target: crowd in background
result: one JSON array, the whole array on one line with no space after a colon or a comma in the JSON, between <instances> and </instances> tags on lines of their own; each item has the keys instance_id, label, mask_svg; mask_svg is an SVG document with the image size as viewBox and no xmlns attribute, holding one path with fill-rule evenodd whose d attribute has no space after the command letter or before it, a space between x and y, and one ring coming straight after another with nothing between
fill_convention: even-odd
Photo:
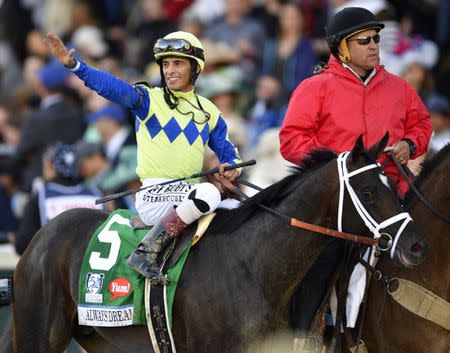
<instances>
[{"instance_id":1,"label":"crowd in background","mask_svg":"<svg viewBox=\"0 0 450 353\"><path fill-rule=\"evenodd\" d=\"M246 174L252 181L263 188L285 175L288 165L279 154L278 130L282 122L291 93L301 81L313 75L315 65L327 61L330 55L325 40L325 28L331 15L345 6L362 6L373 12L386 26L381 32L380 54L382 63L390 72L403 77L417 90L431 114L434 131L428 154L432 155L450 141L450 0L296 0L103 0L93 1L71 0L0 0L0 233L13 241L16 234L24 233L24 217L30 211L31 203L42 186L55 181L55 175L45 176L44 166L49 147L58 142L71 146L71 157L64 160L64 168L71 168L71 185L82 183L99 190L100 194L110 194L140 186L136 173L136 147L133 116L85 87L81 81L53 59L44 40L46 33L50 31L60 36L67 46L76 48L77 57L95 67L101 68L131 83L145 81L156 87L160 82L160 71L153 57L153 45L157 39L175 30L189 31L199 37L205 49L206 66L196 85L198 94L209 98L221 111L228 124L230 138L239 147L242 160L257 158L257 165ZM134 210L132 195L104 205L106 209L127 208Z\"/></svg>"}]
</instances>

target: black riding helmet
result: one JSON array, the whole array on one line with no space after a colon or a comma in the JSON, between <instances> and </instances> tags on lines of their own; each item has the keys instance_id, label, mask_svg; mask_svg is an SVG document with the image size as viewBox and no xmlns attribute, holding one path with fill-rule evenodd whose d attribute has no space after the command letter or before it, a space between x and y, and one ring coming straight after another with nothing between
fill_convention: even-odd
<instances>
[{"instance_id":1,"label":"black riding helmet","mask_svg":"<svg viewBox=\"0 0 450 353\"><path fill-rule=\"evenodd\" d=\"M365 8L355 7L348 7L336 13L327 29L327 42L331 52L335 57L339 56L338 48L341 40L346 38L352 34L369 28L373 28L378 32L386 26L377 20L374 14Z\"/></svg>"}]
</instances>

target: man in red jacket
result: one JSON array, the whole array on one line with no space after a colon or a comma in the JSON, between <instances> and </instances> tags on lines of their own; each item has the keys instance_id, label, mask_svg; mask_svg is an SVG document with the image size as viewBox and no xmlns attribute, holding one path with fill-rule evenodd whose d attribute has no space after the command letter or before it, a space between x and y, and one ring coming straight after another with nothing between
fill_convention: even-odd
<instances>
[{"instance_id":1,"label":"man in red jacket","mask_svg":"<svg viewBox=\"0 0 450 353\"><path fill-rule=\"evenodd\" d=\"M327 40L331 53L328 63L319 74L303 81L292 94L284 121L280 132L281 154L286 160L298 164L305 154L316 148L328 148L338 153L350 150L361 133L366 146L372 146L389 130L389 143L393 148L392 152L404 166L410 159L425 153L432 132L429 114L415 90L402 79L386 71L380 63L379 53L380 31L384 27L371 12L363 8L349 7L337 13L329 27ZM409 187L393 163L389 161L384 168L386 173L398 183L398 192L402 196ZM382 162L388 157L384 154L378 162Z\"/></svg>"},{"instance_id":2,"label":"man in red jacket","mask_svg":"<svg viewBox=\"0 0 450 353\"><path fill-rule=\"evenodd\" d=\"M431 123L429 114L415 90L402 79L387 72L380 64L379 52L380 32L384 27L371 12L363 8L349 7L337 13L332 20L327 32L328 36L327 41L332 55L327 64L320 73L301 82L292 95L280 132L281 153L286 160L299 164L304 155L316 148L326 148L338 153L351 150L358 137L362 134L366 146L370 146L379 141L389 130L389 143L393 148L392 153L404 165L411 159L425 152L431 135ZM328 281L343 257L345 243L339 240L332 240L305 277L295 296L298 312L294 312L294 328L297 332L296 345L305 351L307 347L305 337L311 322L325 295ZM404 194L408 186L391 160L387 160L384 168L386 173L397 182L399 194ZM383 162L389 156L384 154L378 162Z\"/></svg>"}]
</instances>

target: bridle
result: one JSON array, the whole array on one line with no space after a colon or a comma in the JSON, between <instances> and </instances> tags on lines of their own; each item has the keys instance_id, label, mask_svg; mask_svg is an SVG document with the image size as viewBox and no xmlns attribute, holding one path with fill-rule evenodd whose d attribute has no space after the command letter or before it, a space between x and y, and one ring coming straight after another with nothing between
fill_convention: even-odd
<instances>
[{"instance_id":1,"label":"bridle","mask_svg":"<svg viewBox=\"0 0 450 353\"><path fill-rule=\"evenodd\" d=\"M355 243L362 243L368 245L377 245L382 252L391 249L391 257L393 257L397 243L403 231L408 223L412 220L407 212L403 212L379 223L375 221L364 207L359 199L350 183L350 178L373 168L381 168L377 162L360 168L349 173L347 167L347 162L350 152L344 152L338 155L337 162L338 172L340 185L338 215L338 230L326 228L302 221L279 212L267 206L260 204L258 206L273 215L286 221L291 225L296 227L306 229L318 233L343 239L349 240ZM370 231L374 234L374 239L358 235L342 232L343 201L346 189L349 194L353 204L361 218ZM393 224L403 220L403 222L399 228L394 238L388 233L379 231ZM229 182L223 185L232 192L248 200L249 197L235 186ZM259 191L263 190L262 188L242 179L236 179L237 182L255 189Z\"/></svg>"},{"instance_id":2,"label":"bridle","mask_svg":"<svg viewBox=\"0 0 450 353\"><path fill-rule=\"evenodd\" d=\"M391 258L393 258L398 241L403 231L407 225L412 219L408 212L403 212L389 218L380 223L373 219L369 213L365 208L359 199L350 183L350 178L371 169L377 168L381 170L379 163L373 163L350 172L348 171L346 162L351 152L344 152L338 155L337 161L340 184L339 202L338 211L338 231L342 230L343 203L345 191L346 189L359 215L367 227L373 234L375 239L379 239L383 236L389 238L385 248L380 246L380 250L384 251L391 250L390 253ZM388 233L379 231L401 221L402 222L394 238Z\"/></svg>"}]
</instances>

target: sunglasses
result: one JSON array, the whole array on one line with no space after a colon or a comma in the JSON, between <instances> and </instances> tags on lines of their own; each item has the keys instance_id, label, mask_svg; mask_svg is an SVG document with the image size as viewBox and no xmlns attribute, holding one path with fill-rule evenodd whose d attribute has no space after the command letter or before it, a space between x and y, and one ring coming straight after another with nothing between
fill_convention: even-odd
<instances>
[{"instance_id":1,"label":"sunglasses","mask_svg":"<svg viewBox=\"0 0 450 353\"><path fill-rule=\"evenodd\" d=\"M204 59L203 51L199 48L194 47L191 43L184 39L167 39L161 38L157 40L153 49L154 54L165 52L174 51L179 52L185 54L190 54L202 59Z\"/></svg>"},{"instance_id":2,"label":"sunglasses","mask_svg":"<svg viewBox=\"0 0 450 353\"><path fill-rule=\"evenodd\" d=\"M378 34L376 34L372 36L364 36L358 37L354 39L350 39L349 41L357 41L359 45L368 45L371 41L372 38L374 42L374 43L378 44L380 41L380 35Z\"/></svg>"}]
</instances>

